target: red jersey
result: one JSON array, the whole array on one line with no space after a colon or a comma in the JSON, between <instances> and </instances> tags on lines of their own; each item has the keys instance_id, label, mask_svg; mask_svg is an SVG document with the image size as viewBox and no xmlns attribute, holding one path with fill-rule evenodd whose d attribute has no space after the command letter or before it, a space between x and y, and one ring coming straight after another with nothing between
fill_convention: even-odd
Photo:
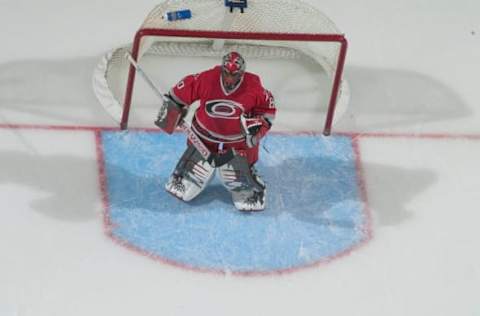
<instances>
[{"instance_id":1,"label":"red jersey","mask_svg":"<svg viewBox=\"0 0 480 316\"><path fill-rule=\"evenodd\" d=\"M185 76L170 92L171 97L178 103L188 106L197 101L201 102L193 117L192 128L212 151L218 151L218 143L227 148L232 147L240 149L246 149L245 140L241 127L240 116L253 117L263 117L265 121L258 135L262 137L268 130L276 112L274 101L272 94L262 86L260 79L257 75L247 72L243 76L242 81L236 88L229 93L226 92L221 79L221 67L217 66L211 69L198 74ZM248 160L257 161L258 147L252 149L257 153Z\"/></svg>"}]
</instances>

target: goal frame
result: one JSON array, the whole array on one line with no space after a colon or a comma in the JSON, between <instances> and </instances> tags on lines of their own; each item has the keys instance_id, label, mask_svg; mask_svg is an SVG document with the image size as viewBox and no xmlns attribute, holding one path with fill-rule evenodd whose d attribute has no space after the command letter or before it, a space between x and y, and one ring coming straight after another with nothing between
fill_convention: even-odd
<instances>
[{"instance_id":1,"label":"goal frame","mask_svg":"<svg viewBox=\"0 0 480 316\"><path fill-rule=\"evenodd\" d=\"M137 31L134 38L131 54L132 58L138 62L139 50L142 39L147 36L194 38L220 39L229 40L252 40L275 41L289 41L293 42L297 41L312 42L335 42L340 45L335 72L333 79L331 93L329 99L327 113L323 130L323 134L327 136L331 134L336 105L342 80L348 45L348 41L343 34L324 34L290 33L252 32L203 31L199 30L173 29L157 28L144 28ZM121 121L120 126L122 130L127 129L132 100L136 74L136 70L134 66L130 65L123 104Z\"/></svg>"}]
</instances>

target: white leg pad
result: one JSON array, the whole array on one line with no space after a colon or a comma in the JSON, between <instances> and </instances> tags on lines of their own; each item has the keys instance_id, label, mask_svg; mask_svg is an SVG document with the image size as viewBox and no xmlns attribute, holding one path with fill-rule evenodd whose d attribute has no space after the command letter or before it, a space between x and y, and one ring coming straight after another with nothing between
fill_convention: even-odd
<instances>
[{"instance_id":1,"label":"white leg pad","mask_svg":"<svg viewBox=\"0 0 480 316\"><path fill-rule=\"evenodd\" d=\"M258 174L253 166L249 166L245 158L236 156L232 161L218 168L219 170L219 176L224 186L231 192L233 202L236 208L241 211L260 211L265 209L266 193L266 188L265 184Z\"/></svg>"},{"instance_id":2,"label":"white leg pad","mask_svg":"<svg viewBox=\"0 0 480 316\"><path fill-rule=\"evenodd\" d=\"M206 187L213 177L215 170L207 161L202 158L195 148L190 147L184 154L178 164L174 172L170 177L165 186L166 191L172 194L178 198L185 201L190 201L200 194Z\"/></svg>"}]
</instances>

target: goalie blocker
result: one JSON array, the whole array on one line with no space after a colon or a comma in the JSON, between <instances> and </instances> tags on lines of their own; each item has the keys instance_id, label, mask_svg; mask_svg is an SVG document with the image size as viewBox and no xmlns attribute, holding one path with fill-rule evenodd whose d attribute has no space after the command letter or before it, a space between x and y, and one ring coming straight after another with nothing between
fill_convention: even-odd
<instances>
[{"instance_id":1,"label":"goalie blocker","mask_svg":"<svg viewBox=\"0 0 480 316\"><path fill-rule=\"evenodd\" d=\"M164 101L160 109L157 117L154 123L157 126L168 134L172 134L182 119L186 114L186 109L184 109L184 106L177 103L168 95L165 95Z\"/></svg>"}]
</instances>

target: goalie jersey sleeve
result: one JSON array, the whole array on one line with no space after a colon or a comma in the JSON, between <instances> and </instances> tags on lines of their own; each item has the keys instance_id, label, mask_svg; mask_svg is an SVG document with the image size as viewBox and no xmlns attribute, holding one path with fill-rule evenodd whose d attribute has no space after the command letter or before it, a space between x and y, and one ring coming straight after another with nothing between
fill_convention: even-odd
<instances>
[{"instance_id":1,"label":"goalie jersey sleeve","mask_svg":"<svg viewBox=\"0 0 480 316\"><path fill-rule=\"evenodd\" d=\"M257 134L260 138L264 136L268 131L271 127L275 118L276 111L274 98L272 94L269 90L264 89L264 90L261 96L259 96L258 104L253 110L251 115L255 118L259 118L262 122L262 126L258 134Z\"/></svg>"},{"instance_id":2,"label":"goalie jersey sleeve","mask_svg":"<svg viewBox=\"0 0 480 316\"><path fill-rule=\"evenodd\" d=\"M175 101L189 107L195 101L201 102L195 113L192 125L193 129L200 137L209 142L240 145L245 139L241 126L240 119L241 115L251 118L258 118L263 123L259 133L259 137L264 136L271 126L276 112L274 99L271 93L262 86L260 79L257 75L246 72L241 83L237 89L227 93L222 84L221 77L221 67L218 66L198 74L186 76L170 90L170 94Z\"/></svg>"}]
</instances>

